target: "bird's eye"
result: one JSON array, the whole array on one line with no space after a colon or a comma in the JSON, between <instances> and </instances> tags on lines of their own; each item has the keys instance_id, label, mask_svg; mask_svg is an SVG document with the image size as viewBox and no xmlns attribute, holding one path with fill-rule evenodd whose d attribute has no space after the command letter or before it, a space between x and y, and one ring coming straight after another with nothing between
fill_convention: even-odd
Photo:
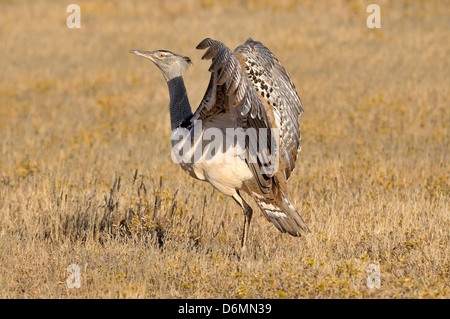
<instances>
[{"instance_id":1,"label":"bird's eye","mask_svg":"<svg viewBox=\"0 0 450 319\"><path fill-rule=\"evenodd\" d=\"M165 56L165 54L163 53L159 53L159 58L164 58Z\"/></svg>"}]
</instances>

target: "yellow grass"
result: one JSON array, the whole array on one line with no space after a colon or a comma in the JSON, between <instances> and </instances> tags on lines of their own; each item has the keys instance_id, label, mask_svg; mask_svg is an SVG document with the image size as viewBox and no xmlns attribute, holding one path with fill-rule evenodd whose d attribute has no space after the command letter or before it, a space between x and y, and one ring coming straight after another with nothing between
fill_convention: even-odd
<instances>
[{"instance_id":1,"label":"yellow grass","mask_svg":"<svg viewBox=\"0 0 450 319\"><path fill-rule=\"evenodd\" d=\"M68 29L66 7L70 2L40 1L2 1L0 5L1 63L0 96L0 297L5 298L136 298L450 298L449 228L449 110L450 4L446 1L378 1L382 11L382 29L366 28L366 6L374 1L235 1L231 0L175 1L77 1L81 8L81 29ZM192 179L171 161L167 87L158 69L149 62L127 53L132 49L166 49L191 57L195 65L184 75L193 108L199 104L209 80L208 63L200 60L202 53L194 48L205 36L221 40L232 49L250 37L263 42L283 61L299 92L305 111L301 118L302 148L290 186L290 197L315 235L297 239L278 232L259 212L255 213L246 254L238 258L243 214L231 198L224 198L209 185ZM380 266L381 288L368 288L366 268L372 263ZM66 283L68 265L80 265L81 288L68 288Z\"/></svg>"}]
</instances>

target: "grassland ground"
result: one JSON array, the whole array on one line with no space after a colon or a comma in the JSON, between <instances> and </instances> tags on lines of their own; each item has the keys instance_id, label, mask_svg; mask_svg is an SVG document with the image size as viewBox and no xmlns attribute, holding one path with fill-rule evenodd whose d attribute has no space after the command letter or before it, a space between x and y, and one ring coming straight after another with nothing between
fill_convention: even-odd
<instances>
[{"instance_id":1,"label":"grassland ground","mask_svg":"<svg viewBox=\"0 0 450 319\"><path fill-rule=\"evenodd\" d=\"M81 9L81 29L69 29L66 25L68 3L45 0L29 1L1 1L0 6L0 62L0 298L446 298L450 297L449 204L450 38L449 1L377 1L382 11L381 29L368 29L366 23L368 1L214 1L77 1ZM202 53L194 48L205 37L217 38L233 49L250 37L267 45L283 62L299 92L305 111L301 117L302 149L289 185L290 197L315 235L297 239L278 232L258 211L253 218L247 252L238 257L243 218L240 207L207 184L192 179L171 161L167 87L159 71L150 63L128 53L132 49L167 49L190 57L195 64L184 75L192 106L198 105L207 87L209 63L200 60ZM369 288L367 267L372 264L380 266L381 288ZM81 288L67 287L68 265L79 265Z\"/></svg>"}]
</instances>

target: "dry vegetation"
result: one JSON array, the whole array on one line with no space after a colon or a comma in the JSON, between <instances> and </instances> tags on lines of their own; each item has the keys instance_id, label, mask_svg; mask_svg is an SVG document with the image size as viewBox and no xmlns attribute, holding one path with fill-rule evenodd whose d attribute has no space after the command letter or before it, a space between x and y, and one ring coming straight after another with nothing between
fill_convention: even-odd
<instances>
[{"instance_id":1,"label":"dry vegetation","mask_svg":"<svg viewBox=\"0 0 450 319\"><path fill-rule=\"evenodd\" d=\"M377 1L382 10L382 29L371 30L366 27L366 6L373 1L154 1L79 1L83 26L78 31L66 28L66 3L47 0L31 1L1 1L0 153L0 298L108 298L362 298L450 298L449 209L449 110L450 4L446 1ZM170 132L167 88L160 73L151 63L127 53L131 49L168 49L191 57L195 65L184 75L193 108L199 103L209 80L208 63L200 60L202 52L194 50L198 42L208 36L223 41L233 49L249 36L266 44L283 61L299 91L305 111L301 119L303 148L290 183L291 197L315 235L297 239L280 233L257 212L255 216L247 253L239 259L239 241L243 217L236 203L214 191L210 185L190 179L170 158ZM373 262L381 267L381 289L368 289L366 267ZM68 265L75 263L81 267L81 288L68 289L66 282Z\"/></svg>"}]
</instances>

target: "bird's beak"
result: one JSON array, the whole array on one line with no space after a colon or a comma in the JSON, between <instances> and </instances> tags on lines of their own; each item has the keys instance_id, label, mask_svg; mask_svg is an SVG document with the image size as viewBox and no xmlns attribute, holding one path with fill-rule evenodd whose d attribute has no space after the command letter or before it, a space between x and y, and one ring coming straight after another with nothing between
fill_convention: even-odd
<instances>
[{"instance_id":1,"label":"bird's beak","mask_svg":"<svg viewBox=\"0 0 450 319\"><path fill-rule=\"evenodd\" d=\"M132 50L129 52L132 53L136 55L144 57L151 60L153 63L154 61L153 56L154 52L152 51L133 50Z\"/></svg>"}]
</instances>

